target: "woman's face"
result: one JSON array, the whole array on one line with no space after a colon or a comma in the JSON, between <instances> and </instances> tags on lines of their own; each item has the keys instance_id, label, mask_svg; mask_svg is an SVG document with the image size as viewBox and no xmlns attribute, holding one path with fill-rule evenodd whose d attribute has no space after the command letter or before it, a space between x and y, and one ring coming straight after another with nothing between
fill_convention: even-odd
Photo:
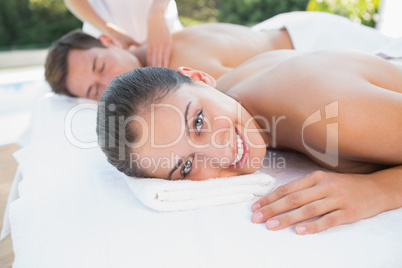
<instances>
[{"instance_id":1,"label":"woman's face","mask_svg":"<svg viewBox=\"0 0 402 268\"><path fill-rule=\"evenodd\" d=\"M143 120L139 120L134 123L141 127L142 137L138 144L143 144L138 148L133 150L132 160L136 160L136 165L149 176L174 180L184 179L199 180L253 173L260 167L266 152L266 147L255 121L250 115L237 101L200 81L192 85L186 84L177 91L169 94L148 110L142 113Z\"/></svg>"}]
</instances>

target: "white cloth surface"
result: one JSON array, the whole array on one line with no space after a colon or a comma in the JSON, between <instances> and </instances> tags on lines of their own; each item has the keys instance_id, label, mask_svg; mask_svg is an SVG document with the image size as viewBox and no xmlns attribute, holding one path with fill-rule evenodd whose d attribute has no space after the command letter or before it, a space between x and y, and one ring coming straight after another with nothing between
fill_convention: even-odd
<instances>
[{"instance_id":1,"label":"white cloth surface","mask_svg":"<svg viewBox=\"0 0 402 268\"><path fill-rule=\"evenodd\" d=\"M7 204L4 214L3 221L3 227L0 234L0 241L2 240L11 233L11 227L9 217L9 206L8 204L10 204L14 201L19 198L18 188L19 184L22 180L22 175L18 168L17 171L14 177L13 183L11 189L10 188L10 193L7 200Z\"/></svg>"},{"instance_id":2,"label":"white cloth surface","mask_svg":"<svg viewBox=\"0 0 402 268\"><path fill-rule=\"evenodd\" d=\"M123 29L133 38L140 43L146 41L147 33L148 17L151 5L154 0L89 0L92 7L103 20L110 22ZM171 0L165 12L165 18L169 29L172 32L182 29L183 27L179 20L177 8L175 1ZM88 22L83 22L83 31L96 37L100 37L101 33L98 29Z\"/></svg>"},{"instance_id":3,"label":"white cloth surface","mask_svg":"<svg viewBox=\"0 0 402 268\"><path fill-rule=\"evenodd\" d=\"M394 58L398 58L402 57L402 52L401 54L402 46L402 38L398 38L394 40L377 49L372 53L376 54L380 54L385 55L388 57Z\"/></svg>"},{"instance_id":4,"label":"white cloth surface","mask_svg":"<svg viewBox=\"0 0 402 268\"><path fill-rule=\"evenodd\" d=\"M236 203L250 201L257 196L262 196L269 193L275 185L275 179L265 173L257 172L256 173L240 176L225 178L219 178L200 181L177 180L173 181L158 179L142 178L138 178L126 176L126 180L131 190L139 200L145 205L157 211L175 211L193 209L209 206L223 205Z\"/></svg>"},{"instance_id":5,"label":"white cloth surface","mask_svg":"<svg viewBox=\"0 0 402 268\"><path fill-rule=\"evenodd\" d=\"M263 30L276 29L285 27L289 34L295 49L301 51L308 52L326 49L354 49L371 53L375 50L385 45L394 39L381 34L373 28L354 23L347 18L329 13L323 12L305 11L301 12L299 11L280 14L256 25L251 28L257 31Z\"/></svg>"},{"instance_id":6,"label":"white cloth surface","mask_svg":"<svg viewBox=\"0 0 402 268\"><path fill-rule=\"evenodd\" d=\"M30 145L15 153L23 179L18 188L20 196L9 205L9 214L15 257L14 268L113 267L325 267L376 267L398 268L402 262L402 230L399 225L402 220L402 209L385 212L375 217L355 223L337 227L315 235L299 236L295 234L293 226L279 231L269 231L264 224L252 224L250 218L252 201L222 206L205 207L193 210L169 212L157 212L143 205L130 190L124 176L108 163L100 149L94 146L95 134L95 112L92 107L94 103L57 96L49 96L37 105L34 136ZM269 151L260 171L276 178L278 186L298 178L319 167L300 154ZM72 136L66 135L65 125L73 127ZM69 110L77 105L86 110ZM68 111L75 111L74 116L68 115Z\"/></svg>"}]
</instances>

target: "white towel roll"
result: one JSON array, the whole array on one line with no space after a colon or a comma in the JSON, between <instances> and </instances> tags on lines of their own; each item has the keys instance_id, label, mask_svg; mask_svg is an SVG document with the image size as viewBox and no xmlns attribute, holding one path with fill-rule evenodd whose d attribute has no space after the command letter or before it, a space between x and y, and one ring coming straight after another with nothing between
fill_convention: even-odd
<instances>
[{"instance_id":1,"label":"white towel roll","mask_svg":"<svg viewBox=\"0 0 402 268\"><path fill-rule=\"evenodd\" d=\"M222 205L250 201L256 196L262 196L268 193L273 189L275 182L274 178L264 173L256 172L257 173L233 177L210 179L202 181L198 181L182 180L172 181L161 179L151 179L130 177L126 176L126 180L131 190L140 201L145 205L155 210L162 211L171 211L195 209L200 207Z\"/></svg>"}]
</instances>

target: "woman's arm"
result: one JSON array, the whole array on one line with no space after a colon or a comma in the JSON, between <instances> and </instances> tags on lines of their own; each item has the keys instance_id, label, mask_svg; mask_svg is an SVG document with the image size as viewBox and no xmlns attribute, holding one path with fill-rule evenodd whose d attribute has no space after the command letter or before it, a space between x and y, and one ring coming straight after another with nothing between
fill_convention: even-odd
<instances>
[{"instance_id":1,"label":"woman's arm","mask_svg":"<svg viewBox=\"0 0 402 268\"><path fill-rule=\"evenodd\" d=\"M267 227L272 230L278 230L296 224L295 229L297 234L308 234L320 232L335 226L354 222L371 217L386 211L402 207L402 165L365 175L357 174L342 174L329 172L317 171L290 183L279 187L273 192L258 200L252 207L253 215L251 220L255 223L267 222Z\"/></svg>"},{"instance_id":2,"label":"woman's arm","mask_svg":"<svg viewBox=\"0 0 402 268\"><path fill-rule=\"evenodd\" d=\"M329 92L338 90L337 98L339 99L339 115L333 119L339 126L339 136L335 137L340 146L335 156L355 164L354 172L365 172L359 169L359 163L372 164L379 164L388 168L368 174L351 174L348 170L346 174L318 171L280 187L273 192L257 201L252 207L253 213L252 220L256 223L267 222L268 229L277 230L296 224L296 234L307 234L319 232L338 225L355 222L367 218L372 217L382 212L402 207L402 142L401 129L402 95L394 88L400 83L387 75L376 76L378 85L371 84L357 75L348 80L347 76L339 83L327 79L317 86L325 86L325 82L335 86ZM325 142L327 134L326 126L327 122L317 126L311 134L308 142L325 151ZM311 103L318 103L322 97L318 95L311 99ZM371 71L370 66L364 70Z\"/></svg>"},{"instance_id":3,"label":"woman's arm","mask_svg":"<svg viewBox=\"0 0 402 268\"><path fill-rule=\"evenodd\" d=\"M86 21L93 25L103 33L108 35L119 41L124 48L128 48L132 45L139 46L140 44L129 36L124 30L109 22L104 21L96 12L92 7L87 0L64 0L66 6L76 17L82 21Z\"/></svg>"},{"instance_id":4,"label":"woman's arm","mask_svg":"<svg viewBox=\"0 0 402 268\"><path fill-rule=\"evenodd\" d=\"M154 0L151 7L149 15L148 24L147 49L147 65L152 66L169 67L171 48L171 37L165 18L165 12L170 0Z\"/></svg>"}]
</instances>

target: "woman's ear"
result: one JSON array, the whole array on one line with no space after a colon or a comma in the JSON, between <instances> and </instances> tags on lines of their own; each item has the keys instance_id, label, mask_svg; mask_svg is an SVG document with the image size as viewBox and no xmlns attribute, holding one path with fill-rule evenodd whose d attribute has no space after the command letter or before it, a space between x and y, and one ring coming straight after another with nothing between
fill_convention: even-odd
<instances>
[{"instance_id":1,"label":"woman's ear","mask_svg":"<svg viewBox=\"0 0 402 268\"><path fill-rule=\"evenodd\" d=\"M199 81L203 82L208 85L215 88L216 86L216 81L213 77L208 74L204 72L200 71L187 67L186 67L183 66L178 68L178 72L182 74L183 75L190 77L191 79L195 81Z\"/></svg>"},{"instance_id":2,"label":"woman's ear","mask_svg":"<svg viewBox=\"0 0 402 268\"><path fill-rule=\"evenodd\" d=\"M116 40L109 36L104 34L103 34L99 36L99 39L102 44L107 47L114 46L119 48L123 48L121 44Z\"/></svg>"}]
</instances>

